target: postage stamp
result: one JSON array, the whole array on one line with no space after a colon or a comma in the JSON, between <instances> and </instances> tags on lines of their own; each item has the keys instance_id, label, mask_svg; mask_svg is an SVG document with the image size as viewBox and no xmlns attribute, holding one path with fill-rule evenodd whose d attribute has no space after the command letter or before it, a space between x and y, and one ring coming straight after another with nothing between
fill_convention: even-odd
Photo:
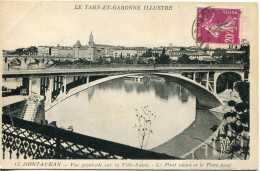
<instances>
[{"instance_id":1,"label":"postage stamp","mask_svg":"<svg viewBox=\"0 0 260 171\"><path fill-rule=\"evenodd\" d=\"M239 32L241 10L239 9L235 9L213 8L199 8L201 7L197 8L197 29L196 42L199 43L211 43L232 44L238 44L240 43Z\"/></svg>"}]
</instances>

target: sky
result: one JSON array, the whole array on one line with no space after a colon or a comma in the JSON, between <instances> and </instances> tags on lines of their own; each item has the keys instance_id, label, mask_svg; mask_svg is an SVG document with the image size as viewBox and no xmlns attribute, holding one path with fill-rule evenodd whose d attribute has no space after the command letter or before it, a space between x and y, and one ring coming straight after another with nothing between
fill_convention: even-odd
<instances>
[{"instance_id":1,"label":"sky","mask_svg":"<svg viewBox=\"0 0 260 171\"><path fill-rule=\"evenodd\" d=\"M4 33L3 35L4 44L3 49L12 49L20 47L27 47L33 45L61 45L72 46L79 39L82 45L88 44L89 35L92 30L95 43L100 44L106 44L128 46L146 46L150 47L157 46L168 46L170 42L174 45L195 45L191 35L191 29L195 16L185 15L185 11L179 10L179 7L174 6L173 10L165 11L122 11L84 10L86 9L78 10L74 9L78 3L69 3L64 4L58 3L42 3L26 2L14 3L8 2L1 7L6 6L1 13L3 19L1 22L1 29ZM80 2L80 4L85 5L85 2ZM131 4L134 5L138 4L138 2ZM95 1L91 3L97 4ZM191 10L187 8L187 11Z\"/></svg>"},{"instance_id":2,"label":"sky","mask_svg":"<svg viewBox=\"0 0 260 171\"><path fill-rule=\"evenodd\" d=\"M140 46L149 47L168 46L170 42L175 46L196 46L195 42L192 37L192 25L196 17L196 5L189 4L185 4L171 3L167 5L173 5L173 10L153 11L144 11L146 10L135 11L97 10L75 9L75 5L97 5L103 3L101 2L32 2L2 2L0 8L1 23L0 28L1 45L3 49L9 50L22 47L37 46L46 45L55 46L59 44L63 46L73 46L79 39L82 45L87 45L90 33L92 30L95 44L102 44L128 46ZM164 5L159 2L155 3L150 3L146 2L141 5ZM141 2L127 2L128 5L140 5ZM103 2L104 4L117 5L121 5L115 2Z\"/></svg>"}]
</instances>

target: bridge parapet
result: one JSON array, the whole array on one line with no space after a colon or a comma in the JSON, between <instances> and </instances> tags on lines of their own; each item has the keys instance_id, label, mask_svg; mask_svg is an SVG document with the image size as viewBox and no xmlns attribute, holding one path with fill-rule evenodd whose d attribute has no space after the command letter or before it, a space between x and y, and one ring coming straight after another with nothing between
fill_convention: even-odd
<instances>
[{"instance_id":1,"label":"bridge parapet","mask_svg":"<svg viewBox=\"0 0 260 171\"><path fill-rule=\"evenodd\" d=\"M58 59L68 59L73 60L76 58L69 56L49 56L33 55L3 55L3 58L19 58L17 59L21 58L19 59L25 58L40 59L55 59L53 60Z\"/></svg>"},{"instance_id":2,"label":"bridge parapet","mask_svg":"<svg viewBox=\"0 0 260 171\"><path fill-rule=\"evenodd\" d=\"M174 68L178 69L187 68L196 68L194 69L201 68L205 68L212 69L216 68L233 69L243 69L243 65L241 64L211 64L213 65L207 64L156 64L155 66L152 64L101 64L103 65L97 64L92 64L88 65L63 65L55 66L47 68L48 69L54 68L63 69L74 69L95 68L155 68L153 69L161 68Z\"/></svg>"},{"instance_id":3,"label":"bridge parapet","mask_svg":"<svg viewBox=\"0 0 260 171\"><path fill-rule=\"evenodd\" d=\"M82 74L94 74L92 75L98 74L109 75L112 73L125 73L130 72L128 73L139 72L195 72L224 72L228 71L243 72L244 69L242 65L218 64L214 65L194 64L178 64L156 65L155 69L153 65L133 65L124 64L120 65L93 65L75 66L73 65L59 66L44 68L20 69L14 69L10 68L9 70L3 69L3 77L11 76L18 77L21 75L35 75L33 76L41 75L45 75L47 76L61 74L69 75L69 74L73 75Z\"/></svg>"}]
</instances>

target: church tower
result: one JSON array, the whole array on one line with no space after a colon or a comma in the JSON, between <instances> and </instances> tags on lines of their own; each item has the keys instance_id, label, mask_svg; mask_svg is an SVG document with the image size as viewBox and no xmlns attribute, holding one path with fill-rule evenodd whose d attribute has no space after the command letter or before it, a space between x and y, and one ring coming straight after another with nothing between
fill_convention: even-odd
<instances>
[{"instance_id":1,"label":"church tower","mask_svg":"<svg viewBox=\"0 0 260 171\"><path fill-rule=\"evenodd\" d=\"M89 45L90 47L94 47L95 46L93 37L92 30L91 33L89 37Z\"/></svg>"},{"instance_id":2,"label":"church tower","mask_svg":"<svg viewBox=\"0 0 260 171\"><path fill-rule=\"evenodd\" d=\"M93 37L93 35L91 31L89 38L89 42L88 53L88 57L86 58L89 58L92 62L96 62L97 58L96 60L97 50L97 49L94 42Z\"/></svg>"}]
</instances>

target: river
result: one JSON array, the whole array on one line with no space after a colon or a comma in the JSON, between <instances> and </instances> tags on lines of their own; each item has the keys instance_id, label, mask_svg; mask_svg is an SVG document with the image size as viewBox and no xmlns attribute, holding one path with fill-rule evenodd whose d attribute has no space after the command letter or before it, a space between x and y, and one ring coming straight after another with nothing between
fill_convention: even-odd
<instances>
[{"instance_id":1,"label":"river","mask_svg":"<svg viewBox=\"0 0 260 171\"><path fill-rule=\"evenodd\" d=\"M147 106L147 109L151 111L152 115L157 117L151 119L151 131L154 133L150 133L149 138L146 132L145 141L148 141L144 149L151 149L165 142L179 134L191 124L195 120L196 110L196 98L187 90L173 82L162 81L146 79L142 81L127 80L124 78L117 79L108 81L87 89L63 101L48 111L46 113L46 118L50 124L51 121L57 121L57 126L66 129L70 126L73 126L73 131L78 133L136 147L140 147L142 140L139 135L138 127L144 124L139 124L137 115L139 110L139 117L142 113L142 107Z\"/></svg>"}]
</instances>

